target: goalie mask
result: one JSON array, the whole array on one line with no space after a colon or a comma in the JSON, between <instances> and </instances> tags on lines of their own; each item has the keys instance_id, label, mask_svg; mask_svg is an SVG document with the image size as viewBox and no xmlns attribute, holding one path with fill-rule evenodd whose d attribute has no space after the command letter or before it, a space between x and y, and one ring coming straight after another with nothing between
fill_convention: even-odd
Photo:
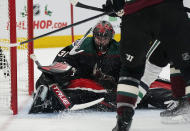
<instances>
[{"instance_id":1,"label":"goalie mask","mask_svg":"<svg viewBox=\"0 0 190 131\"><path fill-rule=\"evenodd\" d=\"M96 48L98 53L105 54L108 48L110 40L112 40L113 36L114 36L115 32L111 24L112 23L110 23L106 21L100 21L95 27L93 31L93 34L95 45Z\"/></svg>"}]
</instances>

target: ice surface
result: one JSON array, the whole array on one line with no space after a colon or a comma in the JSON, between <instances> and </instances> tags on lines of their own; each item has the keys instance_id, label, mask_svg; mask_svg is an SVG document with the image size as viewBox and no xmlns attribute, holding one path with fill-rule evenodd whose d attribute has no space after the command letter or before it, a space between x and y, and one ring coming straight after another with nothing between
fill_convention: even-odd
<instances>
[{"instance_id":1,"label":"ice surface","mask_svg":"<svg viewBox=\"0 0 190 131\"><path fill-rule=\"evenodd\" d=\"M93 112L88 110L68 112L64 112L49 114L45 114L31 115L27 114L32 101L31 97L24 95L19 97L19 111L18 115L14 116L7 114L0 114L0 131L111 131L115 125L116 121L116 112ZM156 110L151 109L147 110L138 110L136 111L132 125L131 131L190 131L190 124L167 125L161 123L160 120L159 114L161 110ZM36 55L42 65L50 65L54 58L57 53L61 48L56 48L54 49L45 49L35 50ZM168 67L163 70L162 74L164 77L168 77L169 73ZM38 71L35 66L35 73L36 79L40 75L40 71Z\"/></svg>"},{"instance_id":2,"label":"ice surface","mask_svg":"<svg viewBox=\"0 0 190 131\"><path fill-rule=\"evenodd\" d=\"M97 112L86 110L81 111L65 112L56 113L48 114L42 114L32 115L27 114L28 111L31 104L32 100L29 96L24 96L20 99L22 99L22 105L20 109L19 114L15 116L2 115L0 119L0 131L44 131L42 130L49 131L111 131L114 126L116 122L116 117L115 119L116 113L114 112ZM160 120L159 114L161 110L150 109L148 110L137 110L135 114L131 129L131 131L189 131L190 127L190 124L167 125L161 123Z\"/></svg>"}]
</instances>

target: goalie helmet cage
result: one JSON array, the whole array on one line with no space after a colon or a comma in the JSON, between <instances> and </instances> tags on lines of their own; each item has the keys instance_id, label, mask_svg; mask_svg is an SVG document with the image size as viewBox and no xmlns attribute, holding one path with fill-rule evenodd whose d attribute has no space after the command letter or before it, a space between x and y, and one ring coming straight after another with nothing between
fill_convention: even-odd
<instances>
[{"instance_id":1,"label":"goalie helmet cage","mask_svg":"<svg viewBox=\"0 0 190 131\"><path fill-rule=\"evenodd\" d=\"M14 115L18 113L18 100L17 95L19 98L19 91L25 92L25 95L27 91L28 92L27 94L31 95L34 89L34 65L32 60L29 56L33 53L33 42L29 42L28 44L24 44L17 47L0 47L0 79L0 108L1 106L0 112L2 111L4 112L8 110L9 113L13 113ZM10 43L12 44L17 43L17 31L16 26L17 28L16 17L16 0L1 0L0 3L0 8L3 14L2 19L1 18L3 24L0 23L3 27L2 32L0 29L0 34L4 34L0 37L0 42L6 43L6 44ZM28 39L31 39L33 36L33 0L27 0L27 25ZM5 30L10 33L9 34L8 38L6 35ZM6 24L8 29L4 29ZM7 38L1 38L2 36L6 36ZM4 16L8 17L7 18L3 17Z\"/></svg>"}]
</instances>

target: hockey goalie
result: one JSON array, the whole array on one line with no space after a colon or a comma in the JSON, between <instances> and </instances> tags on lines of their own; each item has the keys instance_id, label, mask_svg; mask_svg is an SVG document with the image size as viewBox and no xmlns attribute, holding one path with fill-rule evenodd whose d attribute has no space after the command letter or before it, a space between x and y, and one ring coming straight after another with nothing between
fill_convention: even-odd
<instances>
[{"instance_id":1,"label":"hockey goalie","mask_svg":"<svg viewBox=\"0 0 190 131\"><path fill-rule=\"evenodd\" d=\"M75 78L76 69L72 67L66 63L56 62L49 66L42 66L38 68L43 72L36 84L37 90L34 96L34 100L29 113L48 113L57 112L65 110L72 110L85 109L85 108L98 111L116 111L116 93L115 88L113 84L113 89L107 89L97 82L93 80L84 78ZM159 108L161 109L166 108L165 102L173 99L170 82L161 79L157 79L156 81L152 83L149 90L145 96L138 105L137 108ZM75 105L81 105L75 108L74 104ZM94 102L91 105L90 102Z\"/></svg>"},{"instance_id":2,"label":"hockey goalie","mask_svg":"<svg viewBox=\"0 0 190 131\"><path fill-rule=\"evenodd\" d=\"M46 113L57 112L65 110L70 110L87 109L103 111L116 111L116 101L117 81L119 80L120 64L121 66L119 47L119 43L113 39L114 33L113 27L109 22L105 21L99 21L93 30L93 36L75 42L71 45L64 48L59 52L53 62L50 66L42 66L38 63L38 68L43 72L39 78L36 83L36 93L35 91L33 102L31 107L29 113ZM139 105L139 108L147 108L149 104L157 108L165 108L164 101L172 99L170 87L170 84L164 81L156 81L157 83L152 87L158 87L153 90L149 90L146 97L142 101Z\"/></svg>"},{"instance_id":3,"label":"hockey goalie","mask_svg":"<svg viewBox=\"0 0 190 131\"><path fill-rule=\"evenodd\" d=\"M66 47L59 52L54 60L52 65L46 67L38 66L38 67L42 72L42 74L36 83L36 93L34 97L34 101L30 113L43 112L49 112L76 108L76 105L82 105L80 108L86 108L83 105L93 102L105 103L100 105L113 109L115 108L115 104L111 103L115 100L116 91L117 87L116 87L119 75L120 65L121 65L119 53L119 43L113 39L114 34L114 30L112 26L109 22L105 21L99 21L95 27L92 31L94 36L90 37L86 37L81 39L75 42L71 45ZM91 31L90 29L86 34Z\"/></svg>"}]
</instances>

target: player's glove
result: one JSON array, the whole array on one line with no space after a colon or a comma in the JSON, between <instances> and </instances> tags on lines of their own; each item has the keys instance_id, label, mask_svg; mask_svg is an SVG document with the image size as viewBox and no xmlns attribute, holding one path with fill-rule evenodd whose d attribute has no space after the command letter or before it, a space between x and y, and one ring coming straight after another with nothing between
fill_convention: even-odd
<instances>
[{"instance_id":1,"label":"player's glove","mask_svg":"<svg viewBox=\"0 0 190 131\"><path fill-rule=\"evenodd\" d=\"M102 7L105 13L106 12L114 12L108 15L110 16L113 17L118 17L114 10L113 11L111 0L107 0L105 5L104 3L102 6Z\"/></svg>"},{"instance_id":2,"label":"player's glove","mask_svg":"<svg viewBox=\"0 0 190 131\"><path fill-rule=\"evenodd\" d=\"M122 17L120 16L124 15L124 10L123 9L125 2L125 0L107 0L106 3L107 4L102 5L102 6L106 13L107 12L113 12L113 13L109 15L113 17L119 16Z\"/></svg>"},{"instance_id":3,"label":"player's glove","mask_svg":"<svg viewBox=\"0 0 190 131\"><path fill-rule=\"evenodd\" d=\"M180 101L174 100L168 100L170 101L166 101L163 103L167 106L167 110L172 110L176 108L178 106L179 102Z\"/></svg>"}]
</instances>

